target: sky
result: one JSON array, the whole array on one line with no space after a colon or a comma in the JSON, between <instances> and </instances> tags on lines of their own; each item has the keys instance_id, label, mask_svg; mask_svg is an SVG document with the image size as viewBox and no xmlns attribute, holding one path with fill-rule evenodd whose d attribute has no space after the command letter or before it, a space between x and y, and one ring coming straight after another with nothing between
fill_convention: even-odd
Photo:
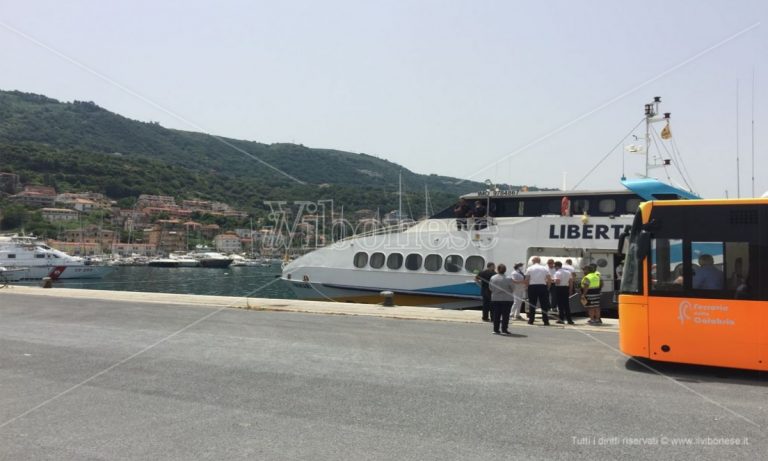
<instances>
[{"instance_id":1,"label":"sky","mask_svg":"<svg viewBox=\"0 0 768 461\"><path fill-rule=\"evenodd\" d=\"M759 196L768 190L768 3L763 0L709 1L567 1L415 0L153 1L46 0L25 2L0 0L0 89L42 94L62 101L87 100L132 119L158 122L166 127L268 143L291 142L307 146L365 153L390 160L418 173L446 175L470 180L554 188L616 189L621 176L634 177L645 172L644 155L625 153L625 145L639 143L630 134L642 136L645 128L632 129L643 119L644 105L660 95L662 112L669 112L676 155L672 167L651 169L649 175L680 185L688 184L706 198ZM653 156L670 157L666 150L652 148Z\"/></svg>"}]
</instances>

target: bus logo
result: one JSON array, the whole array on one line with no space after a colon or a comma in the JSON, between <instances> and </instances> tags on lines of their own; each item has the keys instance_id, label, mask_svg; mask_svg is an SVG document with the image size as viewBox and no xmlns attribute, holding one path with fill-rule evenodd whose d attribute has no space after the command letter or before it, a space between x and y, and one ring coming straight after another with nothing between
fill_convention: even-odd
<instances>
[{"instance_id":1,"label":"bus logo","mask_svg":"<svg viewBox=\"0 0 768 461\"><path fill-rule=\"evenodd\" d=\"M679 311L678 319L680 320L681 325L684 325L685 321L690 319L690 315L688 314L688 310L690 307L690 302L686 300L684 300L680 302L678 311Z\"/></svg>"},{"instance_id":2,"label":"bus logo","mask_svg":"<svg viewBox=\"0 0 768 461\"><path fill-rule=\"evenodd\" d=\"M734 326L736 322L730 318L722 318L722 315L727 315L729 311L729 306L725 305L708 305L692 303L688 300L682 300L678 307L678 319L683 327L686 322L701 325L726 326Z\"/></svg>"}]
</instances>

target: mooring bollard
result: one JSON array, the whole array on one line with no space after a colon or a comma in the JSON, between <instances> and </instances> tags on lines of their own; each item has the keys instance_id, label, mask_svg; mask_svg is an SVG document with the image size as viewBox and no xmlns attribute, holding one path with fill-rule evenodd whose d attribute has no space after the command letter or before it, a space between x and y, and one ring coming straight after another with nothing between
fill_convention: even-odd
<instances>
[{"instance_id":1,"label":"mooring bollard","mask_svg":"<svg viewBox=\"0 0 768 461\"><path fill-rule=\"evenodd\" d=\"M379 295L383 297L382 305L386 307L394 307L394 293L391 291L383 291L379 293L381 294Z\"/></svg>"},{"instance_id":2,"label":"mooring bollard","mask_svg":"<svg viewBox=\"0 0 768 461\"><path fill-rule=\"evenodd\" d=\"M42 280L42 288L52 288L52 281L51 277L43 277Z\"/></svg>"}]
</instances>

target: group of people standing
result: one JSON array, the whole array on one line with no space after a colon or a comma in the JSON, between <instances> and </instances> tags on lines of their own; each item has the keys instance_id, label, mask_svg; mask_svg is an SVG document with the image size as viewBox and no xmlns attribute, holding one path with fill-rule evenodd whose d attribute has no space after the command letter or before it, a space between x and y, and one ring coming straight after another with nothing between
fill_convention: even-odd
<instances>
[{"instance_id":1,"label":"group of people standing","mask_svg":"<svg viewBox=\"0 0 768 461\"><path fill-rule=\"evenodd\" d=\"M487 228L487 222L488 210L486 204L480 200L475 201L474 205L470 206L465 199L461 199L457 205L453 209L456 220L458 230L468 230L468 219L474 218L474 222L472 227L476 230Z\"/></svg>"},{"instance_id":2,"label":"group of people standing","mask_svg":"<svg viewBox=\"0 0 768 461\"><path fill-rule=\"evenodd\" d=\"M508 328L510 319L525 320L521 314L523 303L527 297L527 324L534 324L537 306L542 311L541 319L544 325L549 325L549 310L553 307L557 308L559 319L556 323L573 325L570 307L570 297L577 292L574 281L575 271L570 258L564 263L550 259L545 267L538 256L531 259L531 265L523 271L523 263L515 264L511 274L507 275L507 267L503 264L488 263L486 269L476 275L476 282L480 284L483 303L482 312L483 321L493 322L493 334L509 334ZM583 266L584 276L578 284L581 300L590 318L587 323L593 325L602 324L599 307L601 286L600 277L595 264Z\"/></svg>"}]
</instances>

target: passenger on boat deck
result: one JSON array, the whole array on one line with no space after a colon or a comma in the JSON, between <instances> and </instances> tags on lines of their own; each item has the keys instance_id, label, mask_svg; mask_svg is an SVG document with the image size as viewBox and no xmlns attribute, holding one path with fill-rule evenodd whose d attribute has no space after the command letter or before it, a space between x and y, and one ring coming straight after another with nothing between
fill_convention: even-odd
<instances>
[{"instance_id":1,"label":"passenger on boat deck","mask_svg":"<svg viewBox=\"0 0 768 461\"><path fill-rule=\"evenodd\" d=\"M474 223L474 229L477 230L483 229L487 227L486 220L487 213L487 209L485 205L480 199L475 202L474 208L471 215L475 218Z\"/></svg>"},{"instance_id":2,"label":"passenger on boat deck","mask_svg":"<svg viewBox=\"0 0 768 461\"><path fill-rule=\"evenodd\" d=\"M467 229L467 217L471 215L471 210L465 199L461 199L457 205L453 210L456 218L457 228L458 230Z\"/></svg>"}]
</instances>

